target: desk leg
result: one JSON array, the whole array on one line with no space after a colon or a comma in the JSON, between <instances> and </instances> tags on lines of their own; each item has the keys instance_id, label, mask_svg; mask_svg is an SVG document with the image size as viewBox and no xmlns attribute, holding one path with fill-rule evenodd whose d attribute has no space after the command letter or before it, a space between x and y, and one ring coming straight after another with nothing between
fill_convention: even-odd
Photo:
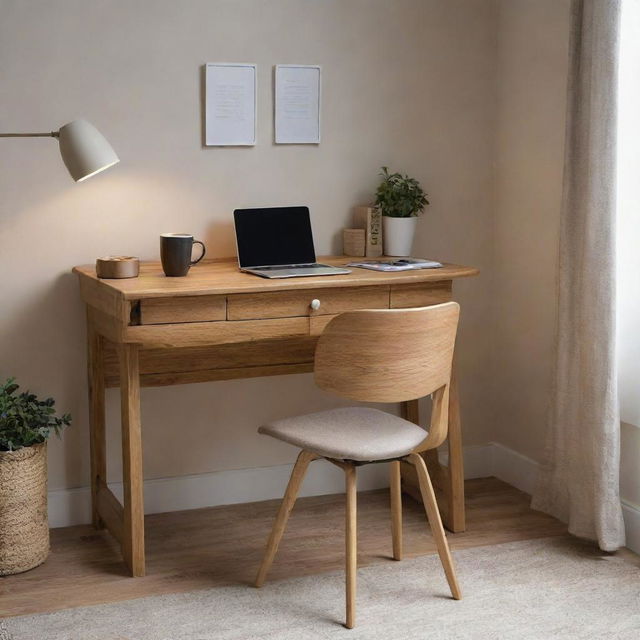
<instances>
[{"instance_id":1,"label":"desk leg","mask_svg":"<svg viewBox=\"0 0 640 640\"><path fill-rule=\"evenodd\" d=\"M462 445L457 380L454 372L452 376L449 404L449 419L448 440L449 462L448 466L444 466L439 462L437 450L426 451L422 455L427 465L433 484L444 493L446 508L440 507L442 519L446 528L455 533L465 531L464 477ZM421 501L418 478L414 468L407 464L401 464L402 472L403 490L417 500ZM401 404L402 416L409 421L419 424L418 400L412 400Z\"/></svg>"},{"instance_id":2,"label":"desk leg","mask_svg":"<svg viewBox=\"0 0 640 640\"><path fill-rule=\"evenodd\" d=\"M99 513L98 498L98 491L101 481L106 485L106 446L105 423L105 377L103 356L104 346L104 339L95 330L92 322L88 316L87 325L87 333L89 412L91 474L92 516L93 525L99 529L104 528L104 523Z\"/></svg>"},{"instance_id":3,"label":"desk leg","mask_svg":"<svg viewBox=\"0 0 640 640\"><path fill-rule=\"evenodd\" d=\"M124 515L122 542L122 550L125 562L129 568L133 577L145 576L144 525L143 481L140 399L139 346L131 343L118 345L120 366L121 412L122 428L124 507Z\"/></svg>"},{"instance_id":4,"label":"desk leg","mask_svg":"<svg viewBox=\"0 0 640 640\"><path fill-rule=\"evenodd\" d=\"M449 513L447 528L453 532L461 532L466 529L464 483L464 471L462 439L458 388L456 370L453 366L450 389L449 406L448 451L449 455L448 468L448 478L449 488L448 492L449 502Z\"/></svg>"}]
</instances>

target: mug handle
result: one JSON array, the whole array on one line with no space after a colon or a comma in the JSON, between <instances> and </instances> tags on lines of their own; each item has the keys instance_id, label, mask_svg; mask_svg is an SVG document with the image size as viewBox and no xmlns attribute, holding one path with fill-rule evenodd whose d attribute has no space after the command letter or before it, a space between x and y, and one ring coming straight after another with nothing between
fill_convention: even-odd
<instances>
[{"instance_id":1,"label":"mug handle","mask_svg":"<svg viewBox=\"0 0 640 640\"><path fill-rule=\"evenodd\" d=\"M204 243L200 241L194 239L193 244L197 244L201 245L202 251L201 255L195 260L190 261L190 266L192 266L196 264L201 261L204 257L206 253L206 249Z\"/></svg>"}]
</instances>

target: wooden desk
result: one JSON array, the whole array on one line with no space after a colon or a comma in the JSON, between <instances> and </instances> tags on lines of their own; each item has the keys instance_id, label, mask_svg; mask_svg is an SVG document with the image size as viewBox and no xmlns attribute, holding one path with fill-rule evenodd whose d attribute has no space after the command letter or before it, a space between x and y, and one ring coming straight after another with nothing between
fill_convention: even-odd
<instances>
[{"instance_id":1,"label":"wooden desk","mask_svg":"<svg viewBox=\"0 0 640 640\"><path fill-rule=\"evenodd\" d=\"M142 439L140 412L140 387L170 385L239 378L312 372L315 343L326 324L337 314L352 309L418 307L451 300L453 279L476 275L477 269L447 264L442 269L389 273L357 269L346 275L270 280L239 272L235 259L205 261L192 268L187 278L166 278L157 262L142 264L138 279L98 280L93 266L75 267L87 310L89 395L93 522L96 527L106 527L121 544L124 559L134 577L145 574ZM439 464L435 455L427 459L434 483L446 493L443 519L450 531L464 531L464 496L461 440L457 395L454 384L451 395L448 469ZM105 388L120 386L121 402L124 505L119 502L106 484ZM411 401L402 408L408 419L418 422L418 401ZM405 469L403 483L410 494L417 483ZM348 258L322 258L323 262L339 265L348 262ZM317 311L309 305L314 298L321 302Z\"/></svg>"}]
</instances>

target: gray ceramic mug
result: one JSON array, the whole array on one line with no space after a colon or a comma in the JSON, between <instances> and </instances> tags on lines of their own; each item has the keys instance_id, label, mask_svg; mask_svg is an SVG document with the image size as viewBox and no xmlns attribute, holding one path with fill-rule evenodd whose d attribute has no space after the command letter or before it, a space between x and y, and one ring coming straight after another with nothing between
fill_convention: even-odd
<instances>
[{"instance_id":1,"label":"gray ceramic mug","mask_svg":"<svg viewBox=\"0 0 640 640\"><path fill-rule=\"evenodd\" d=\"M160 251L163 270L166 276L171 277L179 277L186 276L191 266L196 264L204 258L206 251L204 243L194 239L193 235L178 233L166 233L160 235ZM201 254L196 260L192 260L192 252L194 244L199 244L202 250Z\"/></svg>"}]
</instances>

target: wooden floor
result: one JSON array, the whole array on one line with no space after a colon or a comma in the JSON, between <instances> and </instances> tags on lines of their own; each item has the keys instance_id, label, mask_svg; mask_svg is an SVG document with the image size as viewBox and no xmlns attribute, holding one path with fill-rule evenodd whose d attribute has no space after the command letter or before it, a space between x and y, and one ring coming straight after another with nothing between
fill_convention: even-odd
<instances>
[{"instance_id":1,"label":"wooden floor","mask_svg":"<svg viewBox=\"0 0 640 640\"><path fill-rule=\"evenodd\" d=\"M24 574L0 578L0 617L51 611L63 608L117 601L159 594L181 592L227 584L250 584L255 575L279 501L260 502L146 516L147 577L134 579L127 576L118 548L110 535L86 525L52 530L52 553L44 565ZM467 481L467 532L448 535L453 550L513 541L566 534L566 527L554 519L529 508L529 496L494 478ZM344 532L344 495L331 495L300 499L295 507L268 581L343 568ZM372 491L358 494L359 565L390 561L391 543L388 491ZM404 497L404 545L406 557L435 553L435 547L421 505Z\"/></svg>"}]
</instances>

